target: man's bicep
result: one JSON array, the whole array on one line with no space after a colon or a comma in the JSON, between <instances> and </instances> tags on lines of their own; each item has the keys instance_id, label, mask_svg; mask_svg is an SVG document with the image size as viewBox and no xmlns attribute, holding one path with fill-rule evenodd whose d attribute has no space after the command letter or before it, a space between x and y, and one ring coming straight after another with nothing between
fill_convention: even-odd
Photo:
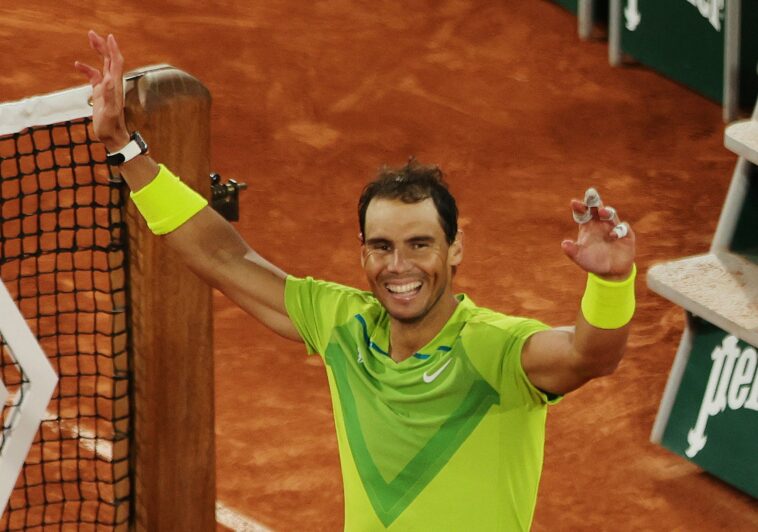
<instances>
[{"instance_id":1,"label":"man's bicep","mask_svg":"<svg viewBox=\"0 0 758 532\"><path fill-rule=\"evenodd\" d=\"M231 290L221 290L224 294L246 312L254 317L264 325L281 336L299 342L304 342L296 327L286 311L282 312L278 307L268 305L262 302L260 298L252 295L243 289L241 290L235 290L232 286ZM284 295L284 286L282 283L282 289L281 296L283 301Z\"/></svg>"},{"instance_id":2,"label":"man's bicep","mask_svg":"<svg viewBox=\"0 0 758 532\"><path fill-rule=\"evenodd\" d=\"M197 275L212 286L220 290L247 310L244 302L251 300L286 315L284 300L285 272L265 259L248 245L234 228L216 212L207 206L179 228L163 237L168 244ZM255 311L250 313L257 317Z\"/></svg>"},{"instance_id":3,"label":"man's bicep","mask_svg":"<svg viewBox=\"0 0 758 532\"><path fill-rule=\"evenodd\" d=\"M521 356L522 366L527 377L534 386L547 393L558 395L563 395L578 388L591 379L579 363L579 359L573 348L574 332L572 327L561 327L533 333L523 346Z\"/></svg>"},{"instance_id":4,"label":"man's bicep","mask_svg":"<svg viewBox=\"0 0 758 532\"><path fill-rule=\"evenodd\" d=\"M258 314L259 320L270 329L283 337L300 343L304 343L303 339L296 327L288 315L270 309L264 308Z\"/></svg>"},{"instance_id":5,"label":"man's bicep","mask_svg":"<svg viewBox=\"0 0 758 532\"><path fill-rule=\"evenodd\" d=\"M204 208L184 224L164 237L171 248L178 252L184 261L196 274L270 329L284 337L298 341L302 341L286 310L285 299L286 273L265 259L250 247L226 220L210 208Z\"/></svg>"},{"instance_id":6,"label":"man's bicep","mask_svg":"<svg viewBox=\"0 0 758 532\"><path fill-rule=\"evenodd\" d=\"M283 337L301 342L302 339L295 325L287 312L285 301L286 274L266 261L251 249L244 257L236 257L220 261L216 285L228 298L267 327Z\"/></svg>"}]
</instances>

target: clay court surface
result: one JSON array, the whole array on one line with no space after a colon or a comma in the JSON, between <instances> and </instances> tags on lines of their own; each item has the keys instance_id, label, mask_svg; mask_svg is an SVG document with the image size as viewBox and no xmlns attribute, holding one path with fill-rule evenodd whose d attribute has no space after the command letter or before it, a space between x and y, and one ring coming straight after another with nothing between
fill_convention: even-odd
<instances>
[{"instance_id":1,"label":"clay court surface","mask_svg":"<svg viewBox=\"0 0 758 532\"><path fill-rule=\"evenodd\" d=\"M192 2L188 0L140 2L29 0L0 5L0 100L7 101L81 84L73 65L74 59L95 59L87 47L86 30L115 33L131 68L167 62L198 77L212 92L212 168L223 176L248 182L238 228L255 249L290 273L313 276L365 287L358 255L356 203L363 184L384 164L400 165L411 155L441 165L459 202L466 249L456 285L478 304L560 325L573 322L585 277L561 252L560 241L576 234L567 203L593 184L638 233L638 311L626 358L613 376L590 383L550 410L543 476L533 530L749 530L758 528L756 502L647 440L683 326L683 311L647 290L643 277L652 263L707 251L737 156L724 149L720 106L646 69L608 67L606 43L578 41L575 17L548 1L487 0ZM342 526L342 486L326 376L318 357L307 357L303 347L274 336L217 294L215 315L217 496L226 506L275 530L339 530Z\"/></svg>"}]
</instances>

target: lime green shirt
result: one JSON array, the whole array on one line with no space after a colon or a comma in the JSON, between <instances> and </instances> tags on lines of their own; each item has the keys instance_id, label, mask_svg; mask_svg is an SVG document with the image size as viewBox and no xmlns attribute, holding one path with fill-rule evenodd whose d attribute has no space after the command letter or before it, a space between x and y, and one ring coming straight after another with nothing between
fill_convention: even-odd
<instances>
[{"instance_id":1,"label":"lime green shirt","mask_svg":"<svg viewBox=\"0 0 758 532\"><path fill-rule=\"evenodd\" d=\"M385 309L370 293L328 282L288 277L286 285L286 308L310 353L319 353L325 360L335 419L345 494L345 529L349 531L402 530L443 530L510 531L528 530L532 520L543 459L546 412L550 399L530 383L521 365L521 349L530 334L549 328L538 321L508 316L478 307L463 294L452 317L435 338L417 353L398 364L388 356L390 319Z\"/></svg>"}]
</instances>

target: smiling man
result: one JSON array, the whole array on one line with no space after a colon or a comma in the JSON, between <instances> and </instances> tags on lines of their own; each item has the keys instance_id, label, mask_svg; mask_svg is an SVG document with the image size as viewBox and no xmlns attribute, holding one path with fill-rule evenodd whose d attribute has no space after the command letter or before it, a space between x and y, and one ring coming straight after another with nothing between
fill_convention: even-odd
<instances>
[{"instance_id":1,"label":"smiling man","mask_svg":"<svg viewBox=\"0 0 758 532\"><path fill-rule=\"evenodd\" d=\"M403 324L397 331L398 336L393 336L393 358L400 362L414 352L413 345L430 340L443 326L454 310L457 303L452 292L452 272L462 259L462 247L457 228L457 210L455 201L443 184L441 172L435 167L426 168L412 161L405 167L396 171L385 169L375 181L366 187L359 201L358 211L362 245L361 262L373 293L392 318Z\"/></svg>"},{"instance_id":2,"label":"smiling man","mask_svg":"<svg viewBox=\"0 0 758 532\"><path fill-rule=\"evenodd\" d=\"M346 530L527 530L531 524L542 465L547 405L592 379L613 372L623 353L634 308L634 232L592 191L570 204L579 227L578 239L561 243L566 255L589 275L574 329L553 329L535 320L509 316L476 306L467 296L453 293L454 272L463 259L463 247L457 225L458 210L439 169L412 161L400 169L385 169L365 189L358 203L362 262L371 292L323 281L289 276L249 248L232 227L166 168L147 156L145 141L124 126L122 85L123 60L113 35L105 39L90 31L90 44L103 58L103 71L78 62L76 66L93 84L93 127L132 189L132 197L154 233L161 236L195 272L275 332L305 344L308 351L324 357L332 399L344 482Z\"/></svg>"}]
</instances>

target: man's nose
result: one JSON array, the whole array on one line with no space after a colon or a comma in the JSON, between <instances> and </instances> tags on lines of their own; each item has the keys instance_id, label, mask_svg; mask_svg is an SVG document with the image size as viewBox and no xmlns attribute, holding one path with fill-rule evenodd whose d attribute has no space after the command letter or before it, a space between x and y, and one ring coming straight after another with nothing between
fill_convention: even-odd
<instances>
[{"instance_id":1,"label":"man's nose","mask_svg":"<svg viewBox=\"0 0 758 532\"><path fill-rule=\"evenodd\" d=\"M400 273L406 271L410 268L411 264L403 250L395 248L392 253L388 267L388 270L394 273Z\"/></svg>"}]
</instances>

